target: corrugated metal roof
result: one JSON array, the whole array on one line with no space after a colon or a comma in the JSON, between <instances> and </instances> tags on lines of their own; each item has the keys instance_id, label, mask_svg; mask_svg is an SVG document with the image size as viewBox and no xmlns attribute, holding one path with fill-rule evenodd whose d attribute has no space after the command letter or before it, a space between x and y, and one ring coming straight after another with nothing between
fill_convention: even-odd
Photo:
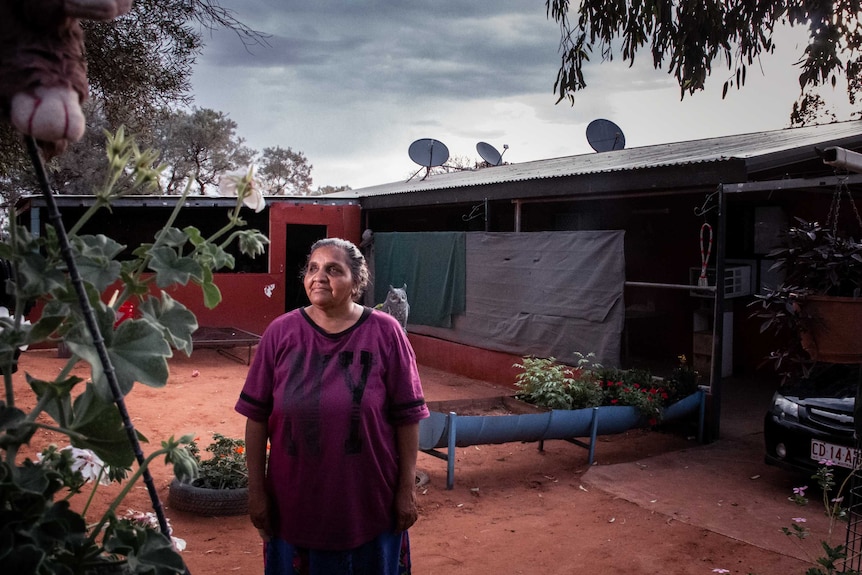
<instances>
[{"instance_id":1,"label":"corrugated metal roof","mask_svg":"<svg viewBox=\"0 0 862 575\"><path fill-rule=\"evenodd\" d=\"M734 160L744 160L749 172L779 167L791 161L799 161L801 153L809 157L814 146L839 145L850 147L862 146L862 121L851 121L815 126L728 136L639 147L607 152L578 155L478 169L431 175L423 180L418 178L330 194L326 198L364 198L423 191L455 189L464 187L591 174Z\"/></svg>"}]
</instances>

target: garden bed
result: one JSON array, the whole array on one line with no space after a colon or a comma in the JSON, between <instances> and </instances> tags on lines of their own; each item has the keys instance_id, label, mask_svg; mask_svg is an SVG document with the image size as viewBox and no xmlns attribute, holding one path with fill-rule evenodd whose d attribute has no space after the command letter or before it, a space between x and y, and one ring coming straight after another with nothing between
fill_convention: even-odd
<instances>
[{"instance_id":1,"label":"garden bed","mask_svg":"<svg viewBox=\"0 0 862 575\"><path fill-rule=\"evenodd\" d=\"M538 442L541 450L545 440L558 439L569 441L588 449L589 464L594 463L596 436L615 434L647 425L647 419L633 406L603 406L581 409L563 410L542 408L507 396L491 398L429 402L430 417L420 422L419 450L447 461L447 490L454 487L455 459L452 455L457 447L514 442ZM663 409L663 422L698 414L698 439L702 440L705 395L702 389ZM443 447L447 453L440 452Z\"/></svg>"}]
</instances>

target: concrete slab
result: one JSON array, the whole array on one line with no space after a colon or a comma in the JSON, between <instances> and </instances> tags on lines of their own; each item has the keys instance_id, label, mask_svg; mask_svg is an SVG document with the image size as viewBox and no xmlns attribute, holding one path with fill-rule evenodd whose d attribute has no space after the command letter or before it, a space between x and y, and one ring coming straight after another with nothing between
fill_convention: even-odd
<instances>
[{"instance_id":1,"label":"concrete slab","mask_svg":"<svg viewBox=\"0 0 862 575\"><path fill-rule=\"evenodd\" d=\"M845 542L846 523L831 525L824 512L814 480L766 465L764 461L762 423L776 385L774 380L726 378L722 383L721 414L721 434L717 441L631 462L608 465L595 464L582 477L583 484L591 489L597 489L665 516L668 522L679 521L755 546L803 560L822 556L820 541L826 539L833 545ZM442 400L490 397L514 390L421 366L427 400ZM803 517L811 535L804 541L785 535L781 527L791 527L796 517ZM802 508L790 500L793 487L809 484L810 503Z\"/></svg>"}]
</instances>

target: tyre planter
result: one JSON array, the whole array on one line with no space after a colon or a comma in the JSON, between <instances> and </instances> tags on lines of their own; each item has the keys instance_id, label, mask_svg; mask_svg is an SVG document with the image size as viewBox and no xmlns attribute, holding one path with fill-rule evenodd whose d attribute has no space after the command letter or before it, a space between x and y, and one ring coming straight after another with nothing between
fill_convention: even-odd
<instances>
[{"instance_id":1,"label":"tyre planter","mask_svg":"<svg viewBox=\"0 0 862 575\"><path fill-rule=\"evenodd\" d=\"M169 487L168 503L172 509L208 516L219 516L242 515L248 513L248 488L226 489L212 489L199 487L189 483L184 483L174 479Z\"/></svg>"},{"instance_id":2,"label":"tyre planter","mask_svg":"<svg viewBox=\"0 0 862 575\"><path fill-rule=\"evenodd\" d=\"M814 361L848 364L862 363L862 298L808 296L799 303L806 321L806 330L799 333L802 345Z\"/></svg>"}]
</instances>

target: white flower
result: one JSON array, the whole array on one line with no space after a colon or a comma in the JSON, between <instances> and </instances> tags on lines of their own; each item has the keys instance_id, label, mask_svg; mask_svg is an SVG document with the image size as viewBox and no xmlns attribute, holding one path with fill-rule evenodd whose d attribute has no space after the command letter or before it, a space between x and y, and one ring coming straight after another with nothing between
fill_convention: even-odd
<instances>
[{"instance_id":1,"label":"white flower","mask_svg":"<svg viewBox=\"0 0 862 575\"><path fill-rule=\"evenodd\" d=\"M172 536L171 539L174 547L176 551L180 552L184 551L187 545L185 540L177 537Z\"/></svg>"},{"instance_id":2,"label":"white flower","mask_svg":"<svg viewBox=\"0 0 862 575\"><path fill-rule=\"evenodd\" d=\"M0 306L0 318L13 318L10 314L8 309L4 306ZM25 319L21 321L22 325L31 325L30 321ZM28 347L27 345L23 345L18 347L22 351L26 351Z\"/></svg>"},{"instance_id":3,"label":"white flower","mask_svg":"<svg viewBox=\"0 0 862 575\"><path fill-rule=\"evenodd\" d=\"M220 176L218 185L219 189L219 195L223 197L237 197L238 194L242 194L243 202L245 206L258 212L262 211L265 206L265 200L261 190L256 185L254 178L254 166L250 166L246 173L231 173Z\"/></svg>"},{"instance_id":4,"label":"white flower","mask_svg":"<svg viewBox=\"0 0 862 575\"><path fill-rule=\"evenodd\" d=\"M80 472L84 479L88 481L93 481L97 480L103 485L109 485L111 481L107 473L105 463L92 451L88 449L81 449L70 446L66 446L63 450L70 450L74 459L72 466L73 471Z\"/></svg>"}]
</instances>

